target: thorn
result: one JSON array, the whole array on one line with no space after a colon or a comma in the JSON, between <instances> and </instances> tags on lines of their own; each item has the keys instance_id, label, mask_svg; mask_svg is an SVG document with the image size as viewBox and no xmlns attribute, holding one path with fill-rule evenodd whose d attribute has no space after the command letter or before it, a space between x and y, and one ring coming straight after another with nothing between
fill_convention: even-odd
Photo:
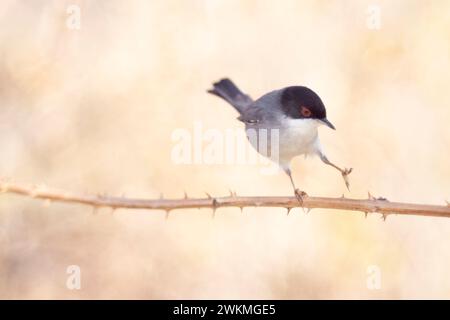
<instances>
[{"instance_id":1,"label":"thorn","mask_svg":"<svg viewBox=\"0 0 450 320\"><path fill-rule=\"evenodd\" d=\"M386 221L388 214L386 213L382 213L382 217L383 221Z\"/></svg>"},{"instance_id":2,"label":"thorn","mask_svg":"<svg viewBox=\"0 0 450 320\"><path fill-rule=\"evenodd\" d=\"M302 206L301 208L302 208L303 213L307 214L312 210L310 208L306 208Z\"/></svg>"},{"instance_id":3,"label":"thorn","mask_svg":"<svg viewBox=\"0 0 450 320\"><path fill-rule=\"evenodd\" d=\"M206 195L208 199L212 199L211 195L209 193L205 192Z\"/></svg>"},{"instance_id":4,"label":"thorn","mask_svg":"<svg viewBox=\"0 0 450 320\"><path fill-rule=\"evenodd\" d=\"M216 209L214 206L212 209L212 219L214 219L216 215Z\"/></svg>"},{"instance_id":5,"label":"thorn","mask_svg":"<svg viewBox=\"0 0 450 320\"><path fill-rule=\"evenodd\" d=\"M368 194L368 200L376 200L369 191Z\"/></svg>"},{"instance_id":6,"label":"thorn","mask_svg":"<svg viewBox=\"0 0 450 320\"><path fill-rule=\"evenodd\" d=\"M230 191L230 196L228 196L232 198L236 196L236 192L233 192L230 188L229 193Z\"/></svg>"},{"instance_id":7,"label":"thorn","mask_svg":"<svg viewBox=\"0 0 450 320\"><path fill-rule=\"evenodd\" d=\"M188 199L188 196L186 191L184 191L184 199Z\"/></svg>"},{"instance_id":8,"label":"thorn","mask_svg":"<svg viewBox=\"0 0 450 320\"><path fill-rule=\"evenodd\" d=\"M168 220L169 219L170 211L171 210L167 209L165 211L165 220Z\"/></svg>"},{"instance_id":9,"label":"thorn","mask_svg":"<svg viewBox=\"0 0 450 320\"><path fill-rule=\"evenodd\" d=\"M346 195L342 194L341 199L345 199L345 196Z\"/></svg>"},{"instance_id":10,"label":"thorn","mask_svg":"<svg viewBox=\"0 0 450 320\"><path fill-rule=\"evenodd\" d=\"M292 207L286 207L287 211L287 215L288 217L292 209Z\"/></svg>"},{"instance_id":11,"label":"thorn","mask_svg":"<svg viewBox=\"0 0 450 320\"><path fill-rule=\"evenodd\" d=\"M241 213L245 213L243 212L244 208L243 206L239 206Z\"/></svg>"},{"instance_id":12,"label":"thorn","mask_svg":"<svg viewBox=\"0 0 450 320\"><path fill-rule=\"evenodd\" d=\"M369 212L365 211L364 214L366 219L367 219Z\"/></svg>"}]
</instances>

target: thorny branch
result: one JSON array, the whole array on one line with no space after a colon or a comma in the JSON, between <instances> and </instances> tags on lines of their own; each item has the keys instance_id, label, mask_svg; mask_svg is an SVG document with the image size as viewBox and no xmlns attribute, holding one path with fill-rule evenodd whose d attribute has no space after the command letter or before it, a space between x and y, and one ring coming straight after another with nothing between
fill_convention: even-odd
<instances>
[{"instance_id":1,"label":"thorny branch","mask_svg":"<svg viewBox=\"0 0 450 320\"><path fill-rule=\"evenodd\" d=\"M390 202L385 198L376 198L371 195L366 199L351 199L343 197L336 198L322 197L313 197L305 196L301 204L296 197L261 197L257 196L253 197L238 196L233 192L223 197L213 197L207 193L205 198L189 198L186 193L182 199L137 199L121 197L112 197L104 195L82 195L48 188L44 186L32 186L0 181L0 193L9 193L16 194L46 201L46 203L55 202L77 203L91 206L95 209L103 207L114 209L133 209L166 210L166 218L171 210L193 208L212 208L214 214L217 208L226 207L236 207L240 208L249 207L275 207L286 208L288 213L293 208L300 207L310 210L316 208L346 210L363 212L367 217L367 213L380 213L385 220L389 214L412 215L435 217L450 217L450 203L445 206Z\"/></svg>"}]
</instances>

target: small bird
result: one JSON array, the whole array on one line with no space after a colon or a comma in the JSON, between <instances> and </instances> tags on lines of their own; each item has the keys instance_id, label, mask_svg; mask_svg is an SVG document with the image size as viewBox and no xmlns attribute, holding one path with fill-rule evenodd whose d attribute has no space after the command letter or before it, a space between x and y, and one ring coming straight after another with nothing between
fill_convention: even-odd
<instances>
[{"instance_id":1,"label":"small bird","mask_svg":"<svg viewBox=\"0 0 450 320\"><path fill-rule=\"evenodd\" d=\"M278 136L278 164L289 177L296 196L301 202L306 193L296 188L292 175L290 165L292 158L298 155L318 155L323 162L340 171L348 189L349 187L348 176L353 169L342 169L328 160L323 151L318 136L318 126L325 125L334 130L333 124L327 119L325 106L319 96L312 90L303 86L292 86L270 92L255 100L243 92L229 79L225 78L213 84L213 88L207 91L223 99L234 107L240 114L237 119L244 123L247 131L253 129L259 132L264 129L268 136L264 145L269 145L269 150L274 150L274 146L270 146L270 131L276 128ZM257 139L249 139L254 148L261 154L268 157L267 148L262 152L259 134Z\"/></svg>"}]
</instances>

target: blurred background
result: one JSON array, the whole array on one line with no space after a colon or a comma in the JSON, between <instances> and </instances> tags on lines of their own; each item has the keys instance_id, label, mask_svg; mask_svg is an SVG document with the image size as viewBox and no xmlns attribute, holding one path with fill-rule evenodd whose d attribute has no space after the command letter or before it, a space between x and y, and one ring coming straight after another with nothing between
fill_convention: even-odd
<instances>
[{"instance_id":1,"label":"blurred background","mask_svg":"<svg viewBox=\"0 0 450 320\"><path fill-rule=\"evenodd\" d=\"M242 128L234 109L205 92L213 81L228 76L255 99L267 91L290 85L307 85L320 95L338 131L320 128L320 137L330 159L342 166L354 168L348 193L339 174L316 159L298 157L292 165L296 183L311 195L367 198L367 192L395 201L441 204L450 199L449 159L450 79L450 2L445 0L345 1L264 1L258 0L125 1L111 0L81 1L39 1L1 0L0 13L0 175L18 182L42 184L82 193L103 193L116 196L181 198L186 190L191 197L204 197L205 190L215 196L227 195L230 188L240 195L291 195L292 191L287 175L261 175L258 166L238 165L178 165L171 160L172 134L178 127L192 130L194 122L201 122L204 129ZM45 207L41 201L6 194L0 195L0 298L41 299L55 298L70 299L185 299L190 298L257 299L450 298L450 219L390 215L385 223L378 215L315 209L306 215L300 208L290 211L269 208L219 209L212 220L210 210L175 210L166 222L164 212L100 209L95 215L90 207L55 203ZM69 290L66 285L70 264L81 268L81 290ZM380 286L371 287L375 269Z\"/></svg>"}]
</instances>

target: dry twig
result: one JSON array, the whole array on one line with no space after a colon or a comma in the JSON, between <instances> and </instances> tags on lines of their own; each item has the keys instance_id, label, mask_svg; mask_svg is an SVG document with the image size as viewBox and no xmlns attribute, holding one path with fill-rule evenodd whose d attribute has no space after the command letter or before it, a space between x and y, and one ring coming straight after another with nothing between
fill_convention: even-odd
<instances>
[{"instance_id":1,"label":"dry twig","mask_svg":"<svg viewBox=\"0 0 450 320\"><path fill-rule=\"evenodd\" d=\"M389 214L413 215L433 217L450 217L450 205L442 206L391 202L384 198L376 198L369 194L368 199L351 199L343 197L333 198L306 196L301 205L296 197L248 197L238 196L232 191L230 195L222 197L213 197L207 193L207 198L188 198L187 194L181 199L136 199L121 197L112 197L104 195L83 195L51 189L44 186L30 186L0 181L0 193L11 193L44 200L47 205L51 202L62 202L88 205L94 208L107 207L113 209L137 209L164 210L168 212L175 209L198 208L212 208L214 213L217 208L226 207L236 207L240 208L249 207L278 207L286 208L289 212L292 208L299 207L310 209L316 208L346 210L364 212L366 216L372 212L381 214L384 220Z\"/></svg>"}]
</instances>

